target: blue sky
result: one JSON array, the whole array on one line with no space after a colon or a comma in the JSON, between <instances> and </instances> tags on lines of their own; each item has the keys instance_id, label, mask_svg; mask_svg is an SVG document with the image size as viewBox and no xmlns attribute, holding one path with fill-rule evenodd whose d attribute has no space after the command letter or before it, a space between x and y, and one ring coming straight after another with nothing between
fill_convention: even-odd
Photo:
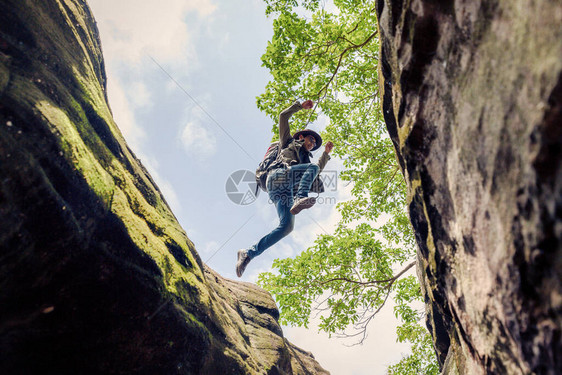
<instances>
[{"instance_id":1,"label":"blue sky","mask_svg":"<svg viewBox=\"0 0 562 375\"><path fill-rule=\"evenodd\" d=\"M278 224L274 207L268 204L265 193L251 204L237 205L230 200L225 189L228 176L239 170L255 170L271 139L271 120L256 109L255 97L261 93L269 79L267 70L261 66L260 58L272 33L272 19L265 18L265 4L260 0L233 1L219 0L89 0L100 31L108 78L109 102L116 121L129 145L151 174L204 261L226 278L237 279L234 269L237 250L251 245ZM347 347L354 342L328 338L313 326L309 329L284 327L285 336L296 345L313 353L322 366L336 375L383 374L387 365L400 359L408 348L396 342L395 325L392 309L389 305L371 324L366 342L360 346ZM298 215L294 233L251 262L241 280L255 283L259 273L270 269L274 258L294 256L311 245L318 234L331 231L339 219L334 203L348 199L350 187L338 182L337 188L324 194L322 203ZM341 161L332 159L325 169L335 171L341 168ZM310 128L321 131L324 122L320 120ZM241 184L237 186L243 192L248 186ZM316 161L323 147L316 153Z\"/></svg>"}]
</instances>

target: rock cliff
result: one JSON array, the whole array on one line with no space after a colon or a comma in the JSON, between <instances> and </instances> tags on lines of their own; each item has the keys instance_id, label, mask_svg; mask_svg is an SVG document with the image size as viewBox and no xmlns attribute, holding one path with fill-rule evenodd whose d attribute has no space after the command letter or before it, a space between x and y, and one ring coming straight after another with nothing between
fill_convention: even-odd
<instances>
[{"instance_id":1,"label":"rock cliff","mask_svg":"<svg viewBox=\"0 0 562 375\"><path fill-rule=\"evenodd\" d=\"M381 90L386 124L408 185L409 210L418 245L419 276L426 296L427 321L444 374L562 374L562 4L558 1L479 1L377 0L381 42Z\"/></svg>"},{"instance_id":2,"label":"rock cliff","mask_svg":"<svg viewBox=\"0 0 562 375\"><path fill-rule=\"evenodd\" d=\"M295 347L284 338L278 322L278 311L270 295L253 285L226 280L205 266L149 175L127 146L113 119L107 102L104 64L95 22L86 3L80 0L2 0L0 7L0 374L327 374L310 354Z\"/></svg>"}]
</instances>

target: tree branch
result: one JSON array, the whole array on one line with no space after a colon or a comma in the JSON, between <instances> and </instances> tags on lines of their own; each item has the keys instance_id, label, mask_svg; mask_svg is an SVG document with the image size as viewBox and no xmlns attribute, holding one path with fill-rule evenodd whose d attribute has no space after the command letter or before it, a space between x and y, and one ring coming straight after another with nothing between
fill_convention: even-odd
<instances>
[{"instance_id":1,"label":"tree branch","mask_svg":"<svg viewBox=\"0 0 562 375\"><path fill-rule=\"evenodd\" d=\"M340 53L337 66L336 66L335 70L329 80L319 91L316 96L319 98L324 90L327 92L327 89L334 79L338 72L341 66L342 61L346 53L354 49L357 49L362 47L369 43L378 33L378 30L377 30L369 36L365 41L358 45L354 44L351 45L346 48Z\"/></svg>"},{"instance_id":2,"label":"tree branch","mask_svg":"<svg viewBox=\"0 0 562 375\"><path fill-rule=\"evenodd\" d=\"M322 282L318 283L319 286L323 286L330 283L337 281L342 281L347 282L351 284L355 284L365 286L371 286L383 284L390 284L386 287L389 287L400 277L411 268L415 265L416 261L412 261L414 262L409 263L405 268L396 275L390 278L382 280L374 280L363 282L343 277L338 277L329 279Z\"/></svg>"}]
</instances>

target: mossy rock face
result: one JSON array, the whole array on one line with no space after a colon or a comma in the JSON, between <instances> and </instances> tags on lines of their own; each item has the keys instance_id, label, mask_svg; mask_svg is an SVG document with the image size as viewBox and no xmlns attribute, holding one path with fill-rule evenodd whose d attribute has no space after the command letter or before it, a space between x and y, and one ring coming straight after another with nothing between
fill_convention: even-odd
<instances>
[{"instance_id":1,"label":"mossy rock face","mask_svg":"<svg viewBox=\"0 0 562 375\"><path fill-rule=\"evenodd\" d=\"M475 1L377 0L381 42L381 90L385 120L408 186L410 216L418 245L418 269L427 304L427 321L444 374L562 374L562 26L562 3L554 1Z\"/></svg>"},{"instance_id":2,"label":"mossy rock face","mask_svg":"<svg viewBox=\"0 0 562 375\"><path fill-rule=\"evenodd\" d=\"M107 101L105 72L99 37L91 11L83 0L7 0L0 3L0 288L0 374L326 374L311 354L296 348L285 340L278 322L278 312L270 295L255 286L223 279L205 266L149 175L127 146L112 117Z\"/></svg>"}]
</instances>

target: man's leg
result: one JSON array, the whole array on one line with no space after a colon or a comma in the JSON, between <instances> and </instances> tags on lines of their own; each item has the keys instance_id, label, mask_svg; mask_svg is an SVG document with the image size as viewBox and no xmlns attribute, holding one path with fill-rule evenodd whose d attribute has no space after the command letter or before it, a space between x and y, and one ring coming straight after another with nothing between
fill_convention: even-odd
<instances>
[{"instance_id":1,"label":"man's leg","mask_svg":"<svg viewBox=\"0 0 562 375\"><path fill-rule=\"evenodd\" d=\"M286 236L293 230L295 218L290 212L293 201L291 192L288 192L288 195L284 194L275 201L274 203L276 207L279 220L279 225L268 234L263 237L254 245L248 250L248 254L251 260L252 259L260 254Z\"/></svg>"},{"instance_id":2,"label":"man's leg","mask_svg":"<svg viewBox=\"0 0 562 375\"><path fill-rule=\"evenodd\" d=\"M279 225L268 234L263 237L254 245L247 250L240 250L238 253L238 260L236 270L238 276L240 278L250 260L261 254L267 249L289 234L294 229L294 216L290 213L290 209L293 203L292 188L293 186L290 180L288 171L284 169L278 169L271 172L267 182L270 200L275 204L279 220Z\"/></svg>"},{"instance_id":3,"label":"man's leg","mask_svg":"<svg viewBox=\"0 0 562 375\"><path fill-rule=\"evenodd\" d=\"M312 197L307 197L314 180L317 176L319 172L319 166L311 163L306 163L293 166L290 167L291 175L291 179L294 181L299 180L299 184L296 198L290 210L291 214L295 215L299 213L302 209L306 209L312 207L316 203L316 199Z\"/></svg>"}]
</instances>

